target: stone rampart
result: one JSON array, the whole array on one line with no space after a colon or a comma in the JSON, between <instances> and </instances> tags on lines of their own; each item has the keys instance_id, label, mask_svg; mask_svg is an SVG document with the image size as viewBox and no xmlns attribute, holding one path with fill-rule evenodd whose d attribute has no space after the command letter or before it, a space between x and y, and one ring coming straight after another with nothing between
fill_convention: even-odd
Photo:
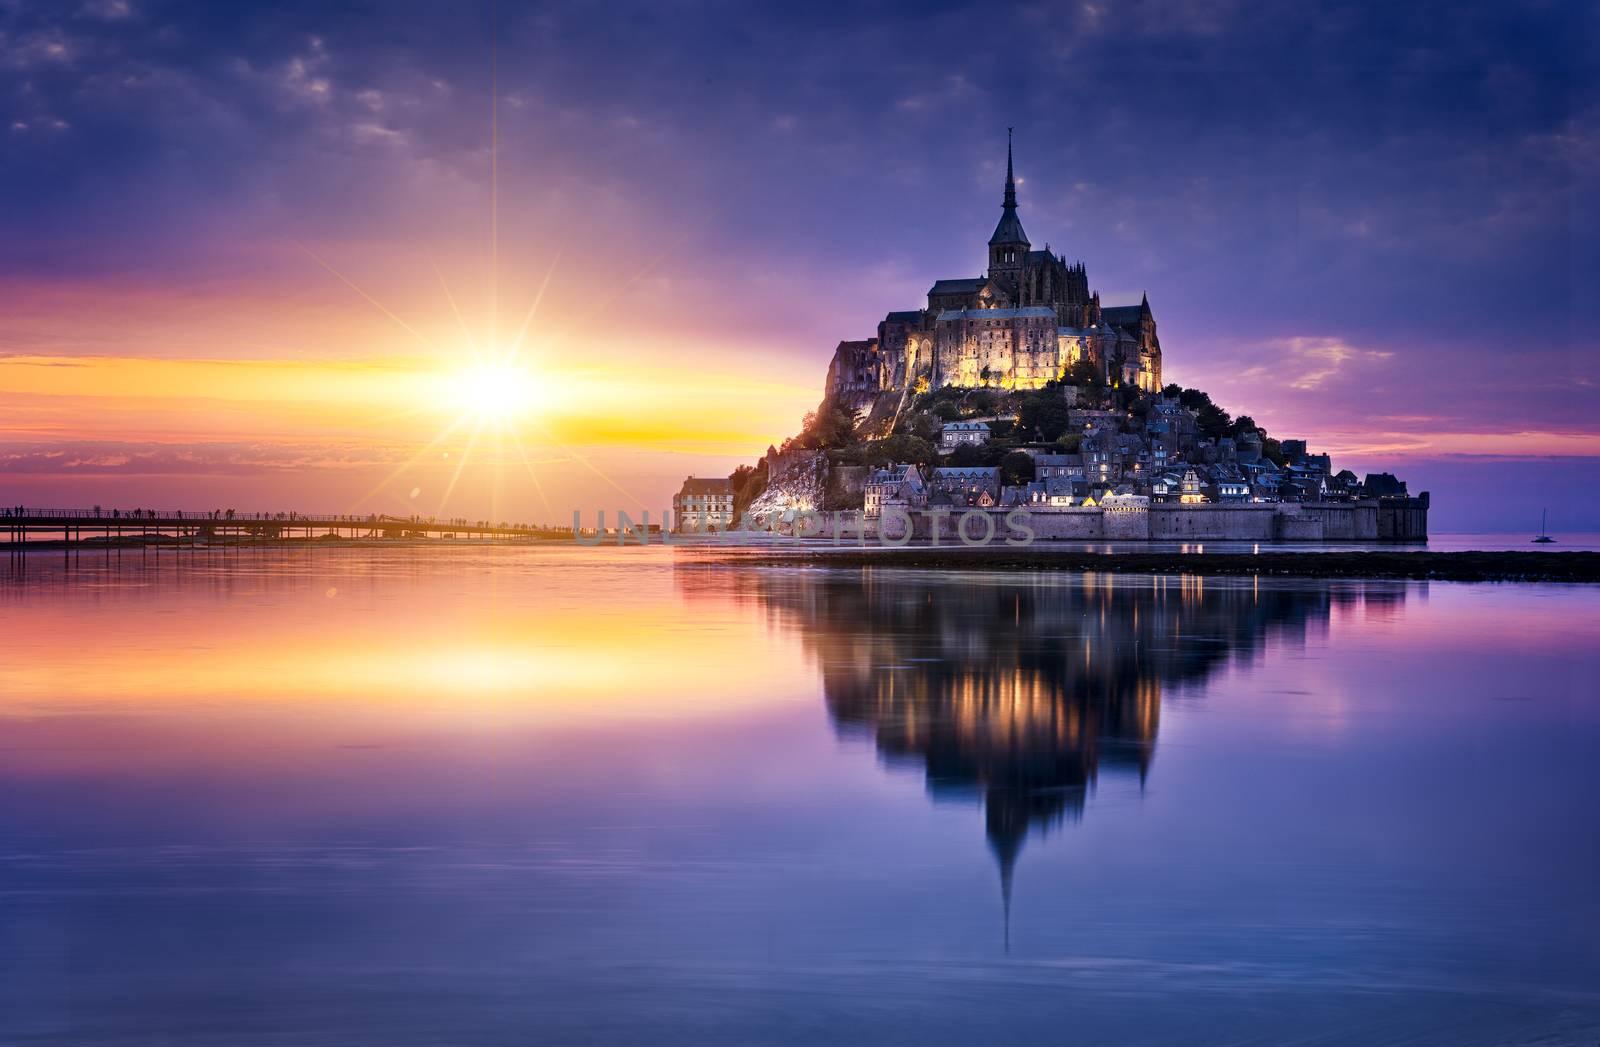
<instances>
[{"instance_id":1,"label":"stone rampart","mask_svg":"<svg viewBox=\"0 0 1600 1047\"><path fill-rule=\"evenodd\" d=\"M1149 539L1159 541L1222 540L1271 541L1276 537L1275 519L1278 507L1268 504L1220 504L1183 505L1161 504L1150 507Z\"/></svg>"},{"instance_id":2,"label":"stone rampart","mask_svg":"<svg viewBox=\"0 0 1600 1047\"><path fill-rule=\"evenodd\" d=\"M957 529L963 516L981 514L994 524L990 544L1021 538L1023 528L1031 529L1034 541L1245 541L1252 542L1397 541L1426 539L1427 495L1420 498L1398 498L1341 503L1154 505L1148 507L983 509L910 510L911 540L928 542L936 536L940 544L959 544ZM869 531L895 541L905 538L905 527L899 515L891 515ZM964 525L968 540L980 540L991 531L975 516ZM1020 514L1007 522L1009 513Z\"/></svg>"}]
</instances>

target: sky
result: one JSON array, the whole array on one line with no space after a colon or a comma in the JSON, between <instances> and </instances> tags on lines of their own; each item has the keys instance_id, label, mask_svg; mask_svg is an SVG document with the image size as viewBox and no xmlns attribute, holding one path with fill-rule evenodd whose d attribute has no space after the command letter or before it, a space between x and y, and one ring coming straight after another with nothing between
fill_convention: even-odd
<instances>
[{"instance_id":1,"label":"sky","mask_svg":"<svg viewBox=\"0 0 1600 1047\"><path fill-rule=\"evenodd\" d=\"M1186 3L746 3L187 3L152 0L0 0L0 503L409 513L568 522L573 510L663 508L685 475L723 475L798 429L839 340L870 337L885 311L918 308L935 278L979 275L1001 198L1007 126L1015 129L1021 219L1035 243L1081 261L1108 306L1149 296L1159 324L1166 380L1205 389L1226 408L1333 454L1336 468L1394 471L1434 498L1433 530L1528 530L1547 506L1552 529L1600 530L1600 295L1600 49L1589 4Z\"/></svg>"}]
</instances>

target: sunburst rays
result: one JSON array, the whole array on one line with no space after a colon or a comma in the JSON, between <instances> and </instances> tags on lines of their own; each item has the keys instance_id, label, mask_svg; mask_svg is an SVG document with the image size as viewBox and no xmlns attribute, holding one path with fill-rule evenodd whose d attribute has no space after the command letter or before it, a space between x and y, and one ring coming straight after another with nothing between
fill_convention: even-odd
<instances>
[{"instance_id":1,"label":"sunburst rays","mask_svg":"<svg viewBox=\"0 0 1600 1047\"><path fill-rule=\"evenodd\" d=\"M489 137L489 276L487 316L476 332L443 271L431 257L428 262L439 282L445 303L459 331L462 346L455 354L438 346L417 327L306 244L295 243L312 260L435 355L446 367L452 354L464 357L458 368L523 369L524 355L564 251L558 247L512 339L502 342L499 336L501 302L500 271L500 128L498 114L498 56L496 23L491 11ZM435 515L444 515L463 478L479 453L494 471L490 477L491 517L502 517L501 492L505 490L503 470L507 464L520 464L546 513L554 516L554 509L523 438L527 429L560 454L552 459L540 459L540 464L573 462L639 507L645 504L582 453L558 440L536 417L511 417L520 412L503 408L495 411L483 403L463 402L459 413L350 507L354 512L440 452L447 457L449 442L470 424L471 429L437 504ZM385 422L435 412L439 405L420 405L414 409L385 416ZM658 257L627 278L612 296L617 296L657 264Z\"/></svg>"}]
</instances>

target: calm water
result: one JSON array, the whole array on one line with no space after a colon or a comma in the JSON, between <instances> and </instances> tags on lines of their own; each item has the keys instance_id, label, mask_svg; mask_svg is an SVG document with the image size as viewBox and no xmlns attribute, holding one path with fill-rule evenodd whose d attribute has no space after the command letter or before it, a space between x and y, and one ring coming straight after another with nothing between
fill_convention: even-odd
<instances>
[{"instance_id":1,"label":"calm water","mask_svg":"<svg viewBox=\"0 0 1600 1047\"><path fill-rule=\"evenodd\" d=\"M125 555L30 555L0 586L0 1043L379 1044L1594 1043L1600 1038L1600 664L1600 590L1561 587L1096 576L734 569L676 564L670 551L462 549Z\"/></svg>"}]
</instances>

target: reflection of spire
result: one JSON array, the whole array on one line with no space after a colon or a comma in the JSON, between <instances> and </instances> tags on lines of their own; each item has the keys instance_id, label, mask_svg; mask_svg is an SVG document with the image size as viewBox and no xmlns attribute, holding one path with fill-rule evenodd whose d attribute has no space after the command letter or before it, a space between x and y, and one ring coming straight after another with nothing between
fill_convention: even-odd
<instances>
[{"instance_id":1,"label":"reflection of spire","mask_svg":"<svg viewBox=\"0 0 1600 1047\"><path fill-rule=\"evenodd\" d=\"M1003 926L1004 950L1009 956L1010 946L1010 934L1009 934L1014 866L1014 860L1002 862L1001 867L1001 884L1003 907Z\"/></svg>"},{"instance_id":2,"label":"reflection of spire","mask_svg":"<svg viewBox=\"0 0 1600 1047\"><path fill-rule=\"evenodd\" d=\"M825 699L836 730L873 739L890 767L922 766L932 798L980 795L984 803L987 842L998 863L1007 950L1014 872L1028 837L1082 816L1088 792L1103 772L1127 775L1144 795L1155 754L1164 688L1203 682L1237 658L1248 662L1274 637L1303 636L1309 623L1326 622L1335 592L1326 588L1270 590L1218 584L1169 600L1166 583L1094 585L1090 577L1038 586L978 585L958 580L874 582L802 578L753 572L737 576L813 648L819 663ZM1373 591L1366 599L1403 603L1407 590L1404 585ZM693 591L704 579L686 571L679 582ZM1179 644L1174 637L1213 637L1216 642Z\"/></svg>"},{"instance_id":3,"label":"reflection of spire","mask_svg":"<svg viewBox=\"0 0 1600 1047\"><path fill-rule=\"evenodd\" d=\"M1014 803L1008 794L991 794L986 804L987 835L989 844L996 857L999 868L1003 908L1003 927L1005 951L1009 954L1009 932L1014 871L1028 831L1029 821L1025 806Z\"/></svg>"}]
</instances>

